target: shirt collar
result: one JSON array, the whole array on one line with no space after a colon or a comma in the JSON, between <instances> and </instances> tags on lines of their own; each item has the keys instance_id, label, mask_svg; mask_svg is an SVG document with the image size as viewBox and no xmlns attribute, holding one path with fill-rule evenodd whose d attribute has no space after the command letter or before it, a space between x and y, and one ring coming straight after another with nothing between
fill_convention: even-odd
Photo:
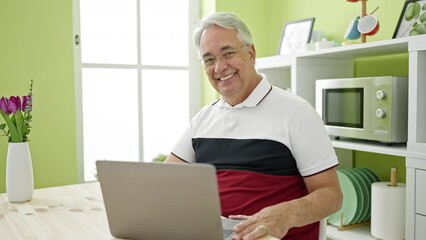
<instances>
[{"instance_id":1,"label":"shirt collar","mask_svg":"<svg viewBox=\"0 0 426 240\"><path fill-rule=\"evenodd\" d=\"M224 100L221 96L221 99L217 102L218 106L228 108L250 107L254 107L258 105L268 94L271 90L272 89L272 85L268 82L266 75L259 73L262 79L250 95L242 102L238 104L233 107L224 101Z\"/></svg>"}]
</instances>

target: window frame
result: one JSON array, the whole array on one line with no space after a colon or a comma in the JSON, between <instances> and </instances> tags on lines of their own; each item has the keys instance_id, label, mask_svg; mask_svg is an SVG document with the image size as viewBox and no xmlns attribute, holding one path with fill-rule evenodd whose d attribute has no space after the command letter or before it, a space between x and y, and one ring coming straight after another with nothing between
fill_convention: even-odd
<instances>
[{"instance_id":1,"label":"window frame","mask_svg":"<svg viewBox=\"0 0 426 240\"><path fill-rule=\"evenodd\" d=\"M73 0L73 34L74 68L75 91L76 107L76 127L77 131L76 135L77 143L77 169L79 182L84 182L84 139L83 112L82 89L82 68L108 68L131 69L136 69L138 73L138 105L140 110L138 114L139 140L139 149L143 149L143 129L142 116L143 112L142 103L142 88L141 90L142 79L141 75L143 69L152 69L156 70L160 69L171 70L188 70L189 76L189 94L188 98L189 110L188 122L201 108L201 68L198 60L198 56L192 42L192 32L193 28L200 18L200 0L189 0L188 43L189 66L144 65L141 62L141 44L140 15L140 0L135 0L137 5L137 47L138 55L136 64L109 64L83 63L81 57L81 52L80 9L80 0ZM143 151L139 150L139 160L143 159Z\"/></svg>"}]
</instances>

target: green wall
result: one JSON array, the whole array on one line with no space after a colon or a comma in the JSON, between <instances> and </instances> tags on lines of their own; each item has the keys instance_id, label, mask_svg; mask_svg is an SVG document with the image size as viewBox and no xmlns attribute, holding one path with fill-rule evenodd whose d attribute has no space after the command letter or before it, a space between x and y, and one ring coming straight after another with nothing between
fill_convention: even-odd
<instances>
[{"instance_id":1,"label":"green wall","mask_svg":"<svg viewBox=\"0 0 426 240\"><path fill-rule=\"evenodd\" d=\"M73 74L72 15L72 0L40 0L36 1L16 0L0 0L0 96L25 95L28 91L30 79L34 80L34 104L32 128L30 135L30 148L33 162L34 180L36 188L69 184L77 182L75 97ZM7 149L7 137L0 137L0 192L5 192L5 173ZM0 122L4 122L2 118Z\"/></svg>"}]
</instances>

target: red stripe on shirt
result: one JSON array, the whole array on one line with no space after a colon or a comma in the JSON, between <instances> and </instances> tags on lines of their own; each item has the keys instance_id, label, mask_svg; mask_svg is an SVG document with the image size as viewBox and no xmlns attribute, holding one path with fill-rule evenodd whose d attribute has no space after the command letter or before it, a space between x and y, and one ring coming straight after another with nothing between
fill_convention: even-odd
<instances>
[{"instance_id":1,"label":"red stripe on shirt","mask_svg":"<svg viewBox=\"0 0 426 240\"><path fill-rule=\"evenodd\" d=\"M303 179L300 175L292 176L281 176L258 173L249 171L233 170L217 170L217 176L223 216L235 215L239 214L246 215L253 215L265 207L273 205L302 197L307 195L307 191ZM282 239L302 239L306 240L313 239L317 240L319 232L319 224L318 222L301 227L290 229L287 235Z\"/></svg>"}]
</instances>

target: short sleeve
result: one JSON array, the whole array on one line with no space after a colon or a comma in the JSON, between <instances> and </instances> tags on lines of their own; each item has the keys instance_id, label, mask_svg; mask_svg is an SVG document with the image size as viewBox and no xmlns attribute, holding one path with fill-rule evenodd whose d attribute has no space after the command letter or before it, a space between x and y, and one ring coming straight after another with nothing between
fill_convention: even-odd
<instances>
[{"instance_id":1,"label":"short sleeve","mask_svg":"<svg viewBox=\"0 0 426 240\"><path fill-rule=\"evenodd\" d=\"M293 114L289 127L293 156L295 157L299 171L302 176L310 176L339 164L328 134L320 117L312 106L307 103L301 105Z\"/></svg>"},{"instance_id":2,"label":"short sleeve","mask_svg":"<svg viewBox=\"0 0 426 240\"><path fill-rule=\"evenodd\" d=\"M195 162L195 154L194 150L192 146L192 137L191 124L188 124L188 125L185 131L174 147L172 151L173 154L185 161L190 162Z\"/></svg>"}]
</instances>

